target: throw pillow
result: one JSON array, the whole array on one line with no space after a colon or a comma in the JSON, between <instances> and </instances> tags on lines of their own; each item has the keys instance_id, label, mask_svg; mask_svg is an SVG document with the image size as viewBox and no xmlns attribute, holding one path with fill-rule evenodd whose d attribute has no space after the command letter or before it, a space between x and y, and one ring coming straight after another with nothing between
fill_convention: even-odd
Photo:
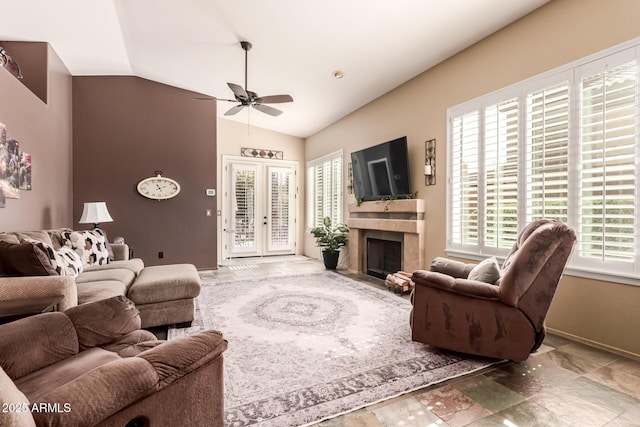
<instances>
[{"instance_id":1,"label":"throw pillow","mask_svg":"<svg viewBox=\"0 0 640 427\"><path fill-rule=\"evenodd\" d=\"M484 260L474 267L469 274L468 279L493 284L500 278L500 269L497 261L495 257L491 257Z\"/></svg>"},{"instance_id":2,"label":"throw pillow","mask_svg":"<svg viewBox=\"0 0 640 427\"><path fill-rule=\"evenodd\" d=\"M29 238L22 238L19 243L31 243L37 246L46 253L50 260L51 264L56 271L58 275L66 275L65 267L63 261L53 247L53 246L41 241Z\"/></svg>"},{"instance_id":3,"label":"throw pillow","mask_svg":"<svg viewBox=\"0 0 640 427\"><path fill-rule=\"evenodd\" d=\"M62 246L57 252L63 264L63 267L66 272L66 275L76 277L83 272L83 265L82 260L78 254L71 248L67 246Z\"/></svg>"},{"instance_id":4,"label":"throw pillow","mask_svg":"<svg viewBox=\"0 0 640 427\"><path fill-rule=\"evenodd\" d=\"M62 233L64 244L74 250L80 257L84 266L103 265L109 263L109 257L104 236L100 230L74 231L67 230Z\"/></svg>"},{"instance_id":5,"label":"throw pillow","mask_svg":"<svg viewBox=\"0 0 640 427\"><path fill-rule=\"evenodd\" d=\"M35 244L28 242L16 244L0 241L0 262L2 263L4 271L7 276L29 276L58 275L50 260L47 254Z\"/></svg>"}]
</instances>

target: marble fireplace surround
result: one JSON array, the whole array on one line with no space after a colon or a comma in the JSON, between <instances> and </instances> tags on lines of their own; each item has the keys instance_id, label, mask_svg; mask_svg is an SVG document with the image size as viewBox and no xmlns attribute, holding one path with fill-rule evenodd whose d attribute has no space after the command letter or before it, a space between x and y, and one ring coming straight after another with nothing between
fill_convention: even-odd
<instances>
[{"instance_id":1,"label":"marble fireplace surround","mask_svg":"<svg viewBox=\"0 0 640 427\"><path fill-rule=\"evenodd\" d=\"M405 199L407 200L378 201L364 202L359 205L353 203L348 205L348 219L347 224L350 228L349 239L349 268L357 272L366 273L366 250L367 238L384 238L389 235L389 240L398 240L402 237L402 271L411 272L423 268L424 248L424 230L425 226L424 215L424 199Z\"/></svg>"}]
</instances>

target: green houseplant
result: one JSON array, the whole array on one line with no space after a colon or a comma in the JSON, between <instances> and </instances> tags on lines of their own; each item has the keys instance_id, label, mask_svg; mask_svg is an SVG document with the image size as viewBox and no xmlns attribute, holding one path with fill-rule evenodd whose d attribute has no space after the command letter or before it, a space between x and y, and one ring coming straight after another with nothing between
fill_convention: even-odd
<instances>
[{"instance_id":1,"label":"green houseplant","mask_svg":"<svg viewBox=\"0 0 640 427\"><path fill-rule=\"evenodd\" d=\"M316 243L322 250L323 258L326 269L335 269L337 266L340 248L346 245L348 239L347 235L349 231L348 226L343 223L333 224L329 216L323 219L323 225L314 228L309 232L316 238Z\"/></svg>"}]
</instances>

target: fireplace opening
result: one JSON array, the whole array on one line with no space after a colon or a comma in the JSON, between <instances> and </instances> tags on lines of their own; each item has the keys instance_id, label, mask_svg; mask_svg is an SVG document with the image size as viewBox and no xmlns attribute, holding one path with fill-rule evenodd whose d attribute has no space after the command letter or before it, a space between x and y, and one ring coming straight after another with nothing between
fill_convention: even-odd
<instances>
[{"instance_id":1,"label":"fireplace opening","mask_svg":"<svg viewBox=\"0 0 640 427\"><path fill-rule=\"evenodd\" d=\"M391 274L401 270L402 264L402 242L386 240L371 238L367 238L367 242L366 261L367 261L366 270L367 274L378 278L385 279L387 274Z\"/></svg>"}]
</instances>

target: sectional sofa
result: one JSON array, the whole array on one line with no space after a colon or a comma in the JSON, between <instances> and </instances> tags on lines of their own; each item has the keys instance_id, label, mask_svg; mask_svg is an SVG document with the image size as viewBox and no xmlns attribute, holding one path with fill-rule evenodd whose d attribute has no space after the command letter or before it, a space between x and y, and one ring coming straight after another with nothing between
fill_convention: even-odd
<instances>
[{"instance_id":1,"label":"sectional sofa","mask_svg":"<svg viewBox=\"0 0 640 427\"><path fill-rule=\"evenodd\" d=\"M129 249L127 244L110 244L100 229L78 231L65 228L49 230L0 232L0 301L57 296L63 297L56 309L63 311L71 307L120 295L126 296L135 303L140 313L143 328L169 324L187 324L194 319L194 299L200 292L200 281L196 268L190 264L181 264L145 267L143 260L129 257Z\"/></svg>"}]
</instances>

